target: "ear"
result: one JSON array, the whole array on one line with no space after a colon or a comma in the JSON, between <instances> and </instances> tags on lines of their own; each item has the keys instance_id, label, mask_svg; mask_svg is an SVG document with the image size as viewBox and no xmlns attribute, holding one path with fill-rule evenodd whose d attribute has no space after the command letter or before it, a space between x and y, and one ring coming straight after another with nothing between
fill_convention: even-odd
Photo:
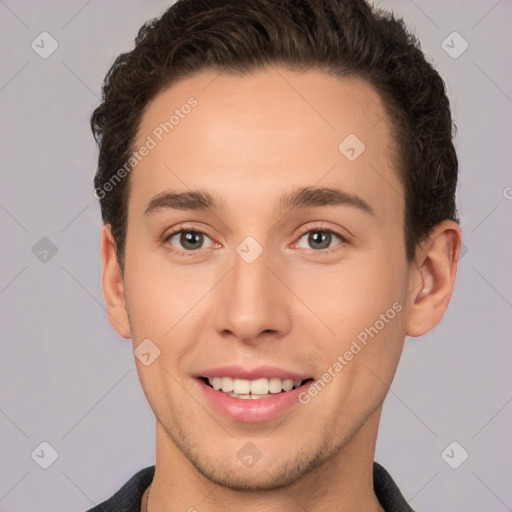
<instances>
[{"instance_id":1,"label":"ear","mask_svg":"<svg viewBox=\"0 0 512 512\"><path fill-rule=\"evenodd\" d=\"M115 241L112 234L110 225L106 224L103 227L101 242L101 253L103 270L102 279L102 287L105 299L108 316L111 324L121 337L125 338L130 338L131 334L129 326L128 316L125 304L124 286L123 275L118 261Z\"/></svg>"},{"instance_id":2,"label":"ear","mask_svg":"<svg viewBox=\"0 0 512 512\"><path fill-rule=\"evenodd\" d=\"M447 309L453 290L459 258L462 238L460 229L457 223L446 220L436 225L427 241L418 247L415 261L411 269L408 298L408 310L406 322L406 332L408 336L417 337L425 334L439 324Z\"/></svg>"}]
</instances>

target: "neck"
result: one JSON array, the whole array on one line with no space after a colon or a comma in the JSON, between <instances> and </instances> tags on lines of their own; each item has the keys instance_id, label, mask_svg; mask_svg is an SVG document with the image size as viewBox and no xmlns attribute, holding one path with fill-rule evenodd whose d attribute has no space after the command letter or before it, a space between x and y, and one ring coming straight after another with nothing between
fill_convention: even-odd
<instances>
[{"instance_id":1,"label":"neck","mask_svg":"<svg viewBox=\"0 0 512 512\"><path fill-rule=\"evenodd\" d=\"M254 492L229 489L213 482L201 474L175 445L160 423L156 422L157 453L154 478L151 487L151 496L147 512L164 512L191 511L212 512L216 511L231 512L242 510L249 512L295 512L299 508L312 512L362 510L370 512L384 512L373 490L373 464L377 432L381 409L379 408L347 443L322 464L289 485L276 489ZM147 499L148 489L142 503Z\"/></svg>"}]
</instances>

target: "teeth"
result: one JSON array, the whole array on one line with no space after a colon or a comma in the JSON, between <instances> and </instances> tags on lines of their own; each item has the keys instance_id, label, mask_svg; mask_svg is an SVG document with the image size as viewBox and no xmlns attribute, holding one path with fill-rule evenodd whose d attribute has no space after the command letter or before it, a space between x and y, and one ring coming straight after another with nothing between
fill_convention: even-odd
<instances>
[{"instance_id":1,"label":"teeth","mask_svg":"<svg viewBox=\"0 0 512 512\"><path fill-rule=\"evenodd\" d=\"M262 399L267 398L273 396L270 394L253 395L251 394L239 394L232 392L230 392L226 395L233 397L243 399Z\"/></svg>"},{"instance_id":2,"label":"teeth","mask_svg":"<svg viewBox=\"0 0 512 512\"><path fill-rule=\"evenodd\" d=\"M269 390L269 384L267 379L265 378L260 378L262 379L255 380L250 382L250 384L251 394L254 395L258 394L259 395L264 395L268 394Z\"/></svg>"},{"instance_id":3,"label":"teeth","mask_svg":"<svg viewBox=\"0 0 512 512\"><path fill-rule=\"evenodd\" d=\"M282 389L282 380L278 378L273 378L269 379L269 391L272 393L280 393Z\"/></svg>"},{"instance_id":4,"label":"teeth","mask_svg":"<svg viewBox=\"0 0 512 512\"><path fill-rule=\"evenodd\" d=\"M282 384L282 388L286 391L290 391L293 387L293 380L289 379L285 379Z\"/></svg>"},{"instance_id":5,"label":"teeth","mask_svg":"<svg viewBox=\"0 0 512 512\"><path fill-rule=\"evenodd\" d=\"M222 384L221 387L224 392L228 392L233 391L234 387L233 388L234 380L230 377L224 377L220 380L222 380Z\"/></svg>"},{"instance_id":6,"label":"teeth","mask_svg":"<svg viewBox=\"0 0 512 512\"><path fill-rule=\"evenodd\" d=\"M253 399L261 397L265 397L285 391L289 391L300 386L303 381L288 379L283 380L278 378L262 378L250 381L245 379L234 379L230 377L215 377L213 378L208 378L210 385L216 390L220 390L238 398Z\"/></svg>"}]
</instances>

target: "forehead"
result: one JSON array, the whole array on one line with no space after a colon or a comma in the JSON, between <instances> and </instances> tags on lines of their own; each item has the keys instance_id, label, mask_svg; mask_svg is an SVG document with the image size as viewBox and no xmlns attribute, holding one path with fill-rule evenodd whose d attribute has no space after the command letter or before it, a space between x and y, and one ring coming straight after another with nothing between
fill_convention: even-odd
<instances>
[{"instance_id":1,"label":"forehead","mask_svg":"<svg viewBox=\"0 0 512 512\"><path fill-rule=\"evenodd\" d=\"M362 79L351 77L335 77L314 69L302 73L275 68L242 76L211 71L197 73L174 84L157 95L148 105L143 114L134 146L135 151L145 145L151 146L132 172L130 209L144 210L151 198L167 189L206 189L234 206L259 208L281 198L282 193L292 188L318 185L343 188L346 192L361 195L382 214L388 216L403 205L402 190L394 163L393 136L382 100L373 87Z\"/></svg>"}]
</instances>

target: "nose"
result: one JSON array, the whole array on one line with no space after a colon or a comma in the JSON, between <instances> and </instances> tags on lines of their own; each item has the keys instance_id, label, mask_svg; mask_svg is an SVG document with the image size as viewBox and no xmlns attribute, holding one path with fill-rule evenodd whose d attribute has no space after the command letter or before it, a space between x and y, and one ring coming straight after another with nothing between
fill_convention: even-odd
<instances>
[{"instance_id":1,"label":"nose","mask_svg":"<svg viewBox=\"0 0 512 512\"><path fill-rule=\"evenodd\" d=\"M232 269L223 280L219 288L215 308L215 327L220 334L225 337L230 336L245 343L257 343L272 334L274 338L281 337L291 329L291 317L290 313L292 294L284 285L283 266L264 249L255 259L245 257L243 251L234 255Z\"/></svg>"}]
</instances>

